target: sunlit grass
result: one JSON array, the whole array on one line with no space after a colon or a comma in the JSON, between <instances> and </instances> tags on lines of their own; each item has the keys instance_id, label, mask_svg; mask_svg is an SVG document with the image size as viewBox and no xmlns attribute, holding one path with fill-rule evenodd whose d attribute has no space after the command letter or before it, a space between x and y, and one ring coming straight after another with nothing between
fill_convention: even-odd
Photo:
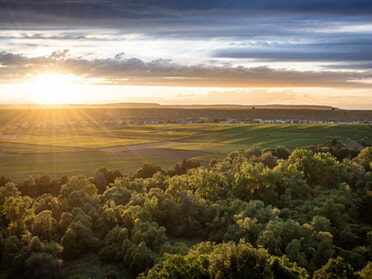
<instances>
[{"instance_id":1,"label":"sunlit grass","mask_svg":"<svg viewBox=\"0 0 372 279\"><path fill-rule=\"evenodd\" d=\"M222 143L206 142L182 142L180 143L165 145L157 147L158 148L167 149L182 150L195 151L199 151L208 153L221 154L226 154L230 152L244 148L247 145L241 144L226 144Z\"/></svg>"},{"instance_id":2,"label":"sunlit grass","mask_svg":"<svg viewBox=\"0 0 372 279\"><path fill-rule=\"evenodd\" d=\"M94 151L86 151L86 152L38 153L28 154L24 154L20 156L2 157L0 161L0 176L5 175L12 178L20 179L32 175L37 175L48 174L53 177L58 177L64 175L83 175L90 176L94 175L96 170L102 167L114 170L118 169L124 173L132 174L136 170L146 163L160 165L166 169L175 165L181 158L175 159L145 156L145 157L134 154L122 154Z\"/></svg>"},{"instance_id":3,"label":"sunlit grass","mask_svg":"<svg viewBox=\"0 0 372 279\"><path fill-rule=\"evenodd\" d=\"M116 146L122 146L155 142L154 140L137 138L133 139L106 137L95 136L73 135L60 135L58 136L44 136L32 138L7 138L9 139L0 138L0 141L5 142L24 144L44 145L51 146L69 147L88 148L100 148Z\"/></svg>"},{"instance_id":4,"label":"sunlit grass","mask_svg":"<svg viewBox=\"0 0 372 279\"><path fill-rule=\"evenodd\" d=\"M45 145L25 144L21 143L5 142L0 142L0 148L1 152L10 153L20 154L35 153L48 153L55 152L53 153L68 152L74 152L83 151L86 149L83 149L72 147L57 146Z\"/></svg>"},{"instance_id":5,"label":"sunlit grass","mask_svg":"<svg viewBox=\"0 0 372 279\"><path fill-rule=\"evenodd\" d=\"M175 124L135 125L84 127L66 127L59 129L25 129L14 127L4 126L0 128L0 175L7 175L15 177L46 173L59 175L80 173L92 176L98 167L106 167L110 169L118 169L125 173L130 173L141 167L143 163L152 163L167 168L172 166L184 156L197 158L205 162L211 160L223 157L230 152L254 145L265 147L273 147L281 145L291 149L301 146L321 144L334 139L341 142L352 139L365 144L372 144L371 125L307 124L221 124L206 123L202 124ZM161 146L150 146L143 150L116 152L109 152L97 151L103 148L144 144L154 142L165 143Z\"/></svg>"}]
</instances>

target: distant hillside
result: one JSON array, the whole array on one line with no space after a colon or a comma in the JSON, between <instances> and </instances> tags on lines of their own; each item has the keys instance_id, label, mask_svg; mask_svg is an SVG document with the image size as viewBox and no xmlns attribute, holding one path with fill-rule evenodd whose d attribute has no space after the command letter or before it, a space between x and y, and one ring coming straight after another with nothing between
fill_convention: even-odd
<instances>
[{"instance_id":1,"label":"distant hillside","mask_svg":"<svg viewBox=\"0 0 372 279\"><path fill-rule=\"evenodd\" d=\"M278 104L268 105L236 105L232 104L216 105L201 105L197 104L193 105L162 105L155 103L110 103L106 104L59 104L55 105L35 104L12 104L0 105L0 109L82 109L86 108L107 109L116 108L114 109L139 108L146 108L150 109L153 108L160 109L158 108L169 109L211 109L234 110L261 109L273 109L296 110L339 110L339 108L334 107L330 106L312 105L282 105Z\"/></svg>"},{"instance_id":2,"label":"distant hillside","mask_svg":"<svg viewBox=\"0 0 372 279\"><path fill-rule=\"evenodd\" d=\"M331 107L331 106L309 105L279 105L275 104L271 105L231 105L228 104L224 105L164 105L160 107L168 108L189 109L242 109L246 110L247 109L269 109L300 110L305 110L303 109L312 110L337 110L340 108Z\"/></svg>"},{"instance_id":3,"label":"distant hillside","mask_svg":"<svg viewBox=\"0 0 372 279\"><path fill-rule=\"evenodd\" d=\"M160 104L152 103L111 103L109 104L0 104L0 109L79 109L92 108L107 109L114 108L118 109L123 108L158 108L162 106Z\"/></svg>"},{"instance_id":4,"label":"distant hillside","mask_svg":"<svg viewBox=\"0 0 372 279\"><path fill-rule=\"evenodd\" d=\"M351 121L372 121L372 110L343 110L330 107L320 106L284 106L280 105L270 106L202 106L198 105L194 106L166 106L155 104L105 104L107 105L55 106L29 107L25 106L21 107L3 106L0 116L0 123L8 123L36 121L54 121L59 120L63 121L72 120L115 120L146 121L153 120L173 122L185 120L198 119L209 122L215 122L232 119L243 121L254 121L258 119L267 120L322 121L332 121L336 122Z\"/></svg>"}]
</instances>

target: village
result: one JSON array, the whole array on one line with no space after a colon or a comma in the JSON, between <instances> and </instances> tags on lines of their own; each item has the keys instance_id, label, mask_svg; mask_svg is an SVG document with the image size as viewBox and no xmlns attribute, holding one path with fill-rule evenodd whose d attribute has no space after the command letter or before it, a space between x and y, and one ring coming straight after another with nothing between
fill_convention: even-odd
<instances>
[{"instance_id":1,"label":"village","mask_svg":"<svg viewBox=\"0 0 372 279\"><path fill-rule=\"evenodd\" d=\"M153 120L139 119L117 119L95 120L70 120L66 121L60 120L35 121L4 123L1 126L11 126L26 129L58 129L68 127L78 127L82 128L87 127L112 126L128 125L169 124L173 123L178 124L208 123L234 124L345 124L349 125L358 124L372 124L372 121L368 120L364 121L325 121L305 120L289 119L285 120L275 119L253 119L253 120L229 118L230 119L210 119L207 117L201 117L197 118L189 118L172 120L164 119Z\"/></svg>"}]
</instances>

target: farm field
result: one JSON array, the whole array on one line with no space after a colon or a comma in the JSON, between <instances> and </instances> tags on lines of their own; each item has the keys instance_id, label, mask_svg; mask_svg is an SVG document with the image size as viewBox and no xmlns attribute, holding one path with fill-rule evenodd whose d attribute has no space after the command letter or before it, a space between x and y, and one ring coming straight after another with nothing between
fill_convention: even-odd
<instances>
[{"instance_id":1,"label":"farm field","mask_svg":"<svg viewBox=\"0 0 372 279\"><path fill-rule=\"evenodd\" d=\"M372 145L372 126L364 124L347 125L343 124L223 124L201 123L199 124L167 124L145 125L121 125L109 126L50 129L24 129L4 126L0 128L0 174L15 179L21 179L31 175L48 174L52 176L83 174L89 176L93 175L98 168L118 169L123 173L131 174L145 163L157 164L166 169L185 158L196 158L206 163L210 160L223 157L230 152L252 145L258 145L264 147L272 147L281 145L291 149L301 146L321 144L334 139L340 142L355 142L365 145Z\"/></svg>"}]
</instances>

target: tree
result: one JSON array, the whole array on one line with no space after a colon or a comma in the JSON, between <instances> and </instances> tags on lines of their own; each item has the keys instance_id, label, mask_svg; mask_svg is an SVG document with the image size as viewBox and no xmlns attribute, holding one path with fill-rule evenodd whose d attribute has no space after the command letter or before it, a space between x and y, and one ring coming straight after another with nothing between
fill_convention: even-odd
<instances>
[{"instance_id":1,"label":"tree","mask_svg":"<svg viewBox=\"0 0 372 279\"><path fill-rule=\"evenodd\" d=\"M2 212L5 216L10 222L8 226L8 231L10 235L14 235L21 236L29 230L29 226L31 222L34 217L34 211L31 206L32 202L31 198L27 196L23 197L12 196L6 200L3 206Z\"/></svg>"},{"instance_id":2,"label":"tree","mask_svg":"<svg viewBox=\"0 0 372 279\"><path fill-rule=\"evenodd\" d=\"M312 151L303 149L297 149L288 157L288 162L294 165L298 170L303 171L306 179L307 183L313 186L323 186L327 188L335 188L341 182L340 178L341 168L344 166L338 162L336 158L329 153L313 153Z\"/></svg>"},{"instance_id":3,"label":"tree","mask_svg":"<svg viewBox=\"0 0 372 279\"><path fill-rule=\"evenodd\" d=\"M345 263L343 258L339 257L335 258L330 258L326 264L316 271L314 272L313 279L356 279L361 278L356 274L355 274L353 269L349 264Z\"/></svg>"},{"instance_id":4,"label":"tree","mask_svg":"<svg viewBox=\"0 0 372 279\"><path fill-rule=\"evenodd\" d=\"M0 209L4 207L3 206L6 200L11 197L20 197L21 195L21 193L18 188L17 185L11 182L7 182L5 185L0 187Z\"/></svg>"},{"instance_id":5,"label":"tree","mask_svg":"<svg viewBox=\"0 0 372 279\"><path fill-rule=\"evenodd\" d=\"M104 240L104 247L100 250L99 255L100 259L104 262L109 263L121 263L124 259L125 253L126 252L122 250L122 244L124 240L128 239L128 233L127 229L123 228L122 228L117 225L112 229L109 232L106 236Z\"/></svg>"},{"instance_id":6,"label":"tree","mask_svg":"<svg viewBox=\"0 0 372 279\"><path fill-rule=\"evenodd\" d=\"M322 265L329 259L334 255L335 251L333 243L333 237L331 233L327 232L318 232L315 237L319 242L316 252L315 252L313 257L313 261L317 267Z\"/></svg>"},{"instance_id":7,"label":"tree","mask_svg":"<svg viewBox=\"0 0 372 279\"><path fill-rule=\"evenodd\" d=\"M291 263L287 260L274 257L268 254L266 250L253 248L250 244L243 242L236 243L230 242L216 245L209 242L205 242L197 245L185 256L177 255L167 255L163 261L149 270L146 278L150 279L165 278L216 278L220 279L231 278L303 278L307 278L307 273L302 269Z\"/></svg>"},{"instance_id":8,"label":"tree","mask_svg":"<svg viewBox=\"0 0 372 279\"><path fill-rule=\"evenodd\" d=\"M97 189L95 185L89 182L89 181L86 177L80 176L72 176L68 181L67 183L62 186L58 199L61 201L69 197L70 194L75 191L82 190L87 193L87 195L91 197L97 195L98 190Z\"/></svg>"},{"instance_id":9,"label":"tree","mask_svg":"<svg viewBox=\"0 0 372 279\"><path fill-rule=\"evenodd\" d=\"M21 239L14 235L11 235L5 239L4 246L2 251L0 251L1 255L1 262L3 266L8 268L8 273L10 278L15 277L18 275L23 274L24 270L25 261L27 257L27 252L25 243Z\"/></svg>"},{"instance_id":10,"label":"tree","mask_svg":"<svg viewBox=\"0 0 372 279\"><path fill-rule=\"evenodd\" d=\"M151 164L145 163L141 168L137 169L133 175L133 178L149 178L153 176L154 174L158 172L165 173L165 171L159 166Z\"/></svg>"},{"instance_id":11,"label":"tree","mask_svg":"<svg viewBox=\"0 0 372 279\"><path fill-rule=\"evenodd\" d=\"M57 198L50 194L46 193L34 199L33 207L35 211L35 214L39 214L42 211L47 210L51 211L55 216L60 217L61 213L60 205Z\"/></svg>"},{"instance_id":12,"label":"tree","mask_svg":"<svg viewBox=\"0 0 372 279\"><path fill-rule=\"evenodd\" d=\"M92 208L90 207L95 207L99 205L99 200L97 196L98 191L97 187L93 184L89 182L88 178L81 176L72 176L67 183L62 186L58 198L62 208L64 211L68 211L75 207L79 207L83 208L87 212Z\"/></svg>"},{"instance_id":13,"label":"tree","mask_svg":"<svg viewBox=\"0 0 372 279\"><path fill-rule=\"evenodd\" d=\"M361 271L357 273L362 279L369 279L372 273L372 262L368 262L368 263Z\"/></svg>"},{"instance_id":14,"label":"tree","mask_svg":"<svg viewBox=\"0 0 372 279\"><path fill-rule=\"evenodd\" d=\"M186 174L187 170L200 167L201 165L199 161L195 159L183 159L181 163L177 163L174 167L174 168L169 170L168 172L170 176Z\"/></svg>"},{"instance_id":15,"label":"tree","mask_svg":"<svg viewBox=\"0 0 372 279\"><path fill-rule=\"evenodd\" d=\"M61 244L64 248L63 253L63 257L66 259L73 259L88 252L96 250L98 245L98 241L95 237L94 239L91 228L92 224L91 221L91 217L84 212L81 208L74 208L72 213L75 217L68 227L61 240Z\"/></svg>"},{"instance_id":16,"label":"tree","mask_svg":"<svg viewBox=\"0 0 372 279\"><path fill-rule=\"evenodd\" d=\"M45 253L33 253L27 259L25 265L25 274L26 278L45 279L56 279L63 278L59 268L60 266L60 261L49 254Z\"/></svg>"},{"instance_id":17,"label":"tree","mask_svg":"<svg viewBox=\"0 0 372 279\"><path fill-rule=\"evenodd\" d=\"M37 214L33 220L32 227L32 232L36 235L38 235L41 239L50 240L51 240L54 233L54 229L57 223L56 219L53 218L53 213L49 210L45 210Z\"/></svg>"},{"instance_id":18,"label":"tree","mask_svg":"<svg viewBox=\"0 0 372 279\"><path fill-rule=\"evenodd\" d=\"M5 185L9 182L11 182L11 180L9 178L2 175L0 177L0 186L4 186Z\"/></svg>"}]
</instances>

